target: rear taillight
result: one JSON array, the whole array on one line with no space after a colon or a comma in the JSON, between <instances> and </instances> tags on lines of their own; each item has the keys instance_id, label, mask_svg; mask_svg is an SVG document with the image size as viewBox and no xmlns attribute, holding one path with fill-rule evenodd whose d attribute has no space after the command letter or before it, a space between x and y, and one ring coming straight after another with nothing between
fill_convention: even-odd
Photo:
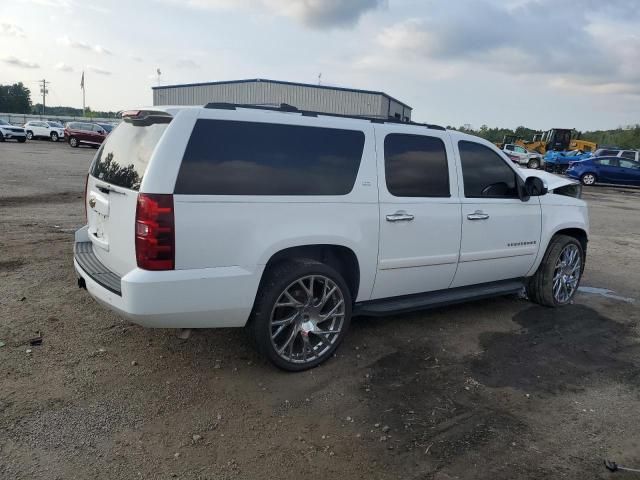
<instances>
[{"instance_id":1,"label":"rear taillight","mask_svg":"<svg viewBox=\"0 0 640 480\"><path fill-rule=\"evenodd\" d=\"M85 223L85 225L88 221L88 201L87 197L88 191L88 182L89 174L87 174L85 181L84 192L83 196L84 202Z\"/></svg>"},{"instance_id":2,"label":"rear taillight","mask_svg":"<svg viewBox=\"0 0 640 480\"><path fill-rule=\"evenodd\" d=\"M148 194L140 193L137 202L135 226L135 243L137 264L139 268L147 270L173 270L175 265L175 232L173 198L172 194Z\"/></svg>"}]
</instances>

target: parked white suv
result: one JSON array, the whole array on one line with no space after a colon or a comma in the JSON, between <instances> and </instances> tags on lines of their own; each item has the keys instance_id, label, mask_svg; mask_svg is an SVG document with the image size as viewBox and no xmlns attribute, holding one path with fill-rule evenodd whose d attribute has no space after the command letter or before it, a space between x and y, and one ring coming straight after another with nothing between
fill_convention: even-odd
<instances>
[{"instance_id":1,"label":"parked white suv","mask_svg":"<svg viewBox=\"0 0 640 480\"><path fill-rule=\"evenodd\" d=\"M64 139L64 128L62 124L56 122L46 121L29 121L23 126L27 133L27 137L30 141L35 138L46 138L50 139L54 142Z\"/></svg>"},{"instance_id":2,"label":"parked white suv","mask_svg":"<svg viewBox=\"0 0 640 480\"><path fill-rule=\"evenodd\" d=\"M525 165L529 168L536 169L544 166L543 156L538 153L529 151L521 146L513 144L505 144L503 147L503 151L509 156L515 158L518 164Z\"/></svg>"},{"instance_id":3,"label":"parked white suv","mask_svg":"<svg viewBox=\"0 0 640 480\"><path fill-rule=\"evenodd\" d=\"M281 368L298 371L317 365L331 356L344 337L353 314L382 315L518 292L525 286L531 301L553 307L569 303L576 292L584 266L588 231L588 212L577 182L540 171L516 168L496 146L479 138L435 126L355 118L275 108L211 104L205 107L160 107L123 113L124 121L108 136L92 162L86 188L87 225L76 232L74 263L79 282L97 301L142 325L152 327L197 328L248 326L260 351Z\"/></svg>"}]
</instances>

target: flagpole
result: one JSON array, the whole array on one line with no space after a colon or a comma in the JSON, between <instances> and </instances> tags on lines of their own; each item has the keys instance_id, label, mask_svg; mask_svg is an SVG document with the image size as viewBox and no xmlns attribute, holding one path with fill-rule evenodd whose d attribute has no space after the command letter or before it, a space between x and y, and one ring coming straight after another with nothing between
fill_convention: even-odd
<instances>
[{"instance_id":1,"label":"flagpole","mask_svg":"<svg viewBox=\"0 0 640 480\"><path fill-rule=\"evenodd\" d=\"M83 106L82 112L83 119L86 115L85 98L85 84L84 71L82 72L81 83L81 87L83 94Z\"/></svg>"}]
</instances>

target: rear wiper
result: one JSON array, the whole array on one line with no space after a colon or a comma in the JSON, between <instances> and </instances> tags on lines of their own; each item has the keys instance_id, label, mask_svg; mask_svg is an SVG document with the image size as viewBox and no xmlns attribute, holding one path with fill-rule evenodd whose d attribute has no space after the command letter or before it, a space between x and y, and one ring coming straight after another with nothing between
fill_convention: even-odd
<instances>
[{"instance_id":1,"label":"rear wiper","mask_svg":"<svg viewBox=\"0 0 640 480\"><path fill-rule=\"evenodd\" d=\"M102 184L96 184L96 188L100 190L103 193L109 194L111 192L118 193L116 194L126 195L126 193L118 190L107 184L106 185Z\"/></svg>"}]
</instances>

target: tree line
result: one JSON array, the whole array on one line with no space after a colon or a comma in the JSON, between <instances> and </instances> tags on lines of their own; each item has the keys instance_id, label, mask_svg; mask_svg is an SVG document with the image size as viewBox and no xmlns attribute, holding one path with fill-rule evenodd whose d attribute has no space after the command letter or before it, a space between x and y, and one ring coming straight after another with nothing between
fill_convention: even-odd
<instances>
[{"instance_id":1,"label":"tree line","mask_svg":"<svg viewBox=\"0 0 640 480\"><path fill-rule=\"evenodd\" d=\"M591 141L596 143L600 146L607 146L631 149L636 149L640 148L640 124L636 124L609 130L580 131L574 130L572 137L576 139L581 139ZM474 129L467 125L459 127L449 126L446 128L481 137L493 143L502 142L505 136L509 135L513 135L524 140L532 140L534 135L542 132L538 130L534 130L523 126L518 126L515 130L507 128L501 128L497 127L491 128L486 125L482 125L479 129Z\"/></svg>"},{"instance_id":2,"label":"tree line","mask_svg":"<svg viewBox=\"0 0 640 480\"><path fill-rule=\"evenodd\" d=\"M30 89L20 82L10 85L4 85L0 84L0 112L5 113L28 114L42 114L42 103L32 104ZM47 106L45 114L51 115L70 116L83 116L83 112L81 108L68 107L64 106ZM91 117L110 118L108 117L116 118L118 112L108 111L94 111L88 106L85 113L87 117Z\"/></svg>"}]
</instances>

